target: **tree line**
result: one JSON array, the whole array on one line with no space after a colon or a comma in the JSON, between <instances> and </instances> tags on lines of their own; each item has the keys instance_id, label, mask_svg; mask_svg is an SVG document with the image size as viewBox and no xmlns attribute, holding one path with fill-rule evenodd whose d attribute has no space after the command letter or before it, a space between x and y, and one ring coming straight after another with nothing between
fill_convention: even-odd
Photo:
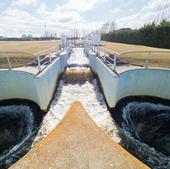
<instances>
[{"instance_id":1,"label":"tree line","mask_svg":"<svg viewBox=\"0 0 170 169\"><path fill-rule=\"evenodd\" d=\"M111 31L102 31L102 40L113 42L125 43L130 44L144 45L161 48L166 48L170 49L170 21L162 20L161 23L157 24L153 23L145 25L142 27L138 29L124 28L123 28L116 30L111 29Z\"/></svg>"}]
</instances>

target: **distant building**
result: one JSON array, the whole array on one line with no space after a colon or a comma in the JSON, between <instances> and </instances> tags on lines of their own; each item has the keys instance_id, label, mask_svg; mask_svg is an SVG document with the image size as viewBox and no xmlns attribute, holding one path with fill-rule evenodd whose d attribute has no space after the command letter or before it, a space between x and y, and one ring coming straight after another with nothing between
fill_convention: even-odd
<instances>
[{"instance_id":1,"label":"distant building","mask_svg":"<svg viewBox=\"0 0 170 169\"><path fill-rule=\"evenodd\" d=\"M2 40L6 38L4 36L0 36L0 40Z\"/></svg>"},{"instance_id":2,"label":"distant building","mask_svg":"<svg viewBox=\"0 0 170 169\"><path fill-rule=\"evenodd\" d=\"M30 34L28 35L24 34L20 37L24 40L32 40L33 38L34 37Z\"/></svg>"},{"instance_id":3,"label":"distant building","mask_svg":"<svg viewBox=\"0 0 170 169\"><path fill-rule=\"evenodd\" d=\"M33 38L33 37L30 33L27 37L28 40L32 40Z\"/></svg>"},{"instance_id":4,"label":"distant building","mask_svg":"<svg viewBox=\"0 0 170 169\"><path fill-rule=\"evenodd\" d=\"M90 37L91 41L91 43L94 45L98 45L96 46L100 45L101 39L101 34L97 33L91 33Z\"/></svg>"}]
</instances>

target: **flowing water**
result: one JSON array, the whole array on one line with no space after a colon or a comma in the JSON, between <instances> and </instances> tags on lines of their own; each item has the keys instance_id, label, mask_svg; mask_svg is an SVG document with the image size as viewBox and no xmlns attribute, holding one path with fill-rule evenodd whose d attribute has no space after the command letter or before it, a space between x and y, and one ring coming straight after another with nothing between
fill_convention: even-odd
<instances>
[{"instance_id":1,"label":"flowing water","mask_svg":"<svg viewBox=\"0 0 170 169\"><path fill-rule=\"evenodd\" d=\"M121 120L120 127L122 128L122 132L120 134L121 140L121 144L129 151L149 166L154 169L170 169L170 107L162 104L151 103L147 102L138 102L133 101L126 104L119 113L122 115Z\"/></svg>"},{"instance_id":2,"label":"flowing water","mask_svg":"<svg viewBox=\"0 0 170 169\"><path fill-rule=\"evenodd\" d=\"M68 66L75 66L78 70L79 66L81 67L85 65L86 66L90 65L89 64L89 61L85 54L84 49L85 48L73 48L72 51L70 58L68 60Z\"/></svg>"},{"instance_id":3,"label":"flowing water","mask_svg":"<svg viewBox=\"0 0 170 169\"><path fill-rule=\"evenodd\" d=\"M48 134L59 122L64 116L70 107L71 104L75 101L80 101L83 105L86 110L95 122L109 134L111 135L116 142L119 142L119 138L117 134L117 129L113 120L107 108L103 95L99 90L96 79L95 79L91 82L93 83L88 82L88 81L83 84L78 83L76 84L70 84L63 80L60 81L54 98L52 102L49 110L45 117L44 117L41 128L37 136L37 140L41 139L42 138Z\"/></svg>"},{"instance_id":4,"label":"flowing water","mask_svg":"<svg viewBox=\"0 0 170 169\"><path fill-rule=\"evenodd\" d=\"M95 122L109 134L112 135L113 139L117 142L119 142L119 139L117 133L117 129L109 111L107 109L103 94L100 92L98 86L97 81L95 78L90 84L89 80L84 83L78 83L70 84L64 79L60 80L60 81L56 91L55 96L52 102L49 110L45 117L44 117L41 128L37 136L36 141L37 141L48 134L58 123L63 117L70 107L73 102L75 101L79 101L82 103L86 110ZM77 70L86 69L83 65L88 66L89 62L89 61L84 52L84 48L73 48L71 55L68 61L68 65L74 69L79 69Z\"/></svg>"},{"instance_id":5,"label":"flowing water","mask_svg":"<svg viewBox=\"0 0 170 169\"><path fill-rule=\"evenodd\" d=\"M0 168L5 168L9 167L12 163L16 161L25 153L30 149L31 144L33 136L35 135L38 124L34 115L34 109L27 105L7 105L5 106L0 106L0 157Z\"/></svg>"}]
</instances>

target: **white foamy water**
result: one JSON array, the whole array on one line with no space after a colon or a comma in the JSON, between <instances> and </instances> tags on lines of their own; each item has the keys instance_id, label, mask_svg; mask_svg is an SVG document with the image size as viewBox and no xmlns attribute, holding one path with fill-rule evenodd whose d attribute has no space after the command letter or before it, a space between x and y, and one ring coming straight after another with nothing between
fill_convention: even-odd
<instances>
[{"instance_id":1,"label":"white foamy water","mask_svg":"<svg viewBox=\"0 0 170 169\"><path fill-rule=\"evenodd\" d=\"M69 109L71 105L74 101L80 101L83 105L86 110L92 118L96 123L99 126L105 130L108 134L112 135L113 139L117 142L119 142L119 138L117 135L117 129L114 122L113 121L109 111L107 109L103 94L100 92L97 83L96 79L91 83L87 81L86 83L82 84L67 84L64 80L60 80L58 87L56 91L55 96L52 102L49 110L43 120L42 125L36 138L36 140L38 140L44 137L51 131L55 128L55 127L61 120L65 114ZM89 64L89 61L84 52L84 48L73 48L72 51L71 55L68 61L68 65L74 64L78 66L73 68L79 69L79 65Z\"/></svg>"},{"instance_id":2,"label":"white foamy water","mask_svg":"<svg viewBox=\"0 0 170 169\"><path fill-rule=\"evenodd\" d=\"M73 102L76 101L80 101L83 105L86 110L92 118L95 121L97 125L104 129L107 133L111 135L116 142L120 141L118 136L117 135L117 129L106 106L106 104L103 95L99 90L98 86L97 85L97 81L93 79L93 83L87 82L86 83L81 85L79 84L68 84L63 81L65 80L61 80L58 87L54 98L50 107L50 109L44 118L40 129L38 134L37 139L38 140L44 137L59 123L70 107Z\"/></svg>"},{"instance_id":3,"label":"white foamy water","mask_svg":"<svg viewBox=\"0 0 170 169\"><path fill-rule=\"evenodd\" d=\"M89 64L89 61L84 52L84 48L73 48L72 51L70 58L68 60L68 65L74 65L72 64L79 65L80 66L85 64Z\"/></svg>"}]
</instances>

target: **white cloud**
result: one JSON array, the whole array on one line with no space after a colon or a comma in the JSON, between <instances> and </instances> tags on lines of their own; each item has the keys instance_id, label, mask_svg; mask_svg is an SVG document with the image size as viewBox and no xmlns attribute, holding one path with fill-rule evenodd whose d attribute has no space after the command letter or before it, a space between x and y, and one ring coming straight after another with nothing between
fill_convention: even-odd
<instances>
[{"instance_id":1,"label":"white cloud","mask_svg":"<svg viewBox=\"0 0 170 169\"><path fill-rule=\"evenodd\" d=\"M38 1L39 0L13 0L12 5L13 6L17 6L30 5L36 5Z\"/></svg>"},{"instance_id":2,"label":"white cloud","mask_svg":"<svg viewBox=\"0 0 170 169\"><path fill-rule=\"evenodd\" d=\"M89 10L93 9L94 6L97 2L97 0L69 0L67 4L66 2L66 4L61 6L57 6L57 10L62 11L60 12L65 11L74 11L81 12L85 12Z\"/></svg>"},{"instance_id":3,"label":"white cloud","mask_svg":"<svg viewBox=\"0 0 170 169\"><path fill-rule=\"evenodd\" d=\"M89 29L93 30L98 28L102 23L93 22L89 22L85 20L84 19L81 15L81 12L84 12L92 9L94 6L96 2L96 0L74 0L69 0L68 3L64 4L65 5L56 6L56 9L53 11L48 10L47 6L43 3L41 4L39 9L37 10L37 14L38 14L40 18L45 18L48 20L46 24L49 25L60 25L63 29L63 24L67 31L70 29L75 29L73 28L82 29Z\"/></svg>"},{"instance_id":4,"label":"white cloud","mask_svg":"<svg viewBox=\"0 0 170 169\"><path fill-rule=\"evenodd\" d=\"M17 36L22 36L20 35L24 33L28 34L27 33L35 35L40 35L44 34L45 28L46 24L46 28L49 32L54 33L60 34L63 32L69 32L70 30L75 28L81 30L94 30L98 28L98 27L103 24L99 22L93 22L86 20L81 16L81 12L84 12L93 8L96 1L94 0L88 0L89 3L85 4L86 0L76 0L74 1L74 5L72 5L73 1L74 0L70 0L65 4L60 6L56 6L55 10L50 10L45 3L41 3L41 4L37 10L35 10L33 14L30 14L29 12L19 9L18 10L18 6L14 6L14 4L13 4L4 11L0 16L0 35ZM31 5L31 2L27 3L27 5ZM83 6L87 6L84 9Z\"/></svg>"},{"instance_id":5,"label":"white cloud","mask_svg":"<svg viewBox=\"0 0 170 169\"><path fill-rule=\"evenodd\" d=\"M119 8L112 8L110 11L111 15L116 15L122 10Z\"/></svg>"},{"instance_id":6,"label":"white cloud","mask_svg":"<svg viewBox=\"0 0 170 169\"><path fill-rule=\"evenodd\" d=\"M21 36L22 33L32 33L33 28L36 34L39 31L37 30L38 26L42 23L36 18L31 16L28 12L19 10L16 8L8 8L0 17L0 34L4 35L13 36Z\"/></svg>"},{"instance_id":7,"label":"white cloud","mask_svg":"<svg viewBox=\"0 0 170 169\"><path fill-rule=\"evenodd\" d=\"M150 0L138 13L128 16L117 19L116 24L117 24L119 28L125 27L138 28L144 25L145 24L150 23L154 21L157 23L162 19L164 18L169 20L170 0Z\"/></svg>"}]
</instances>

